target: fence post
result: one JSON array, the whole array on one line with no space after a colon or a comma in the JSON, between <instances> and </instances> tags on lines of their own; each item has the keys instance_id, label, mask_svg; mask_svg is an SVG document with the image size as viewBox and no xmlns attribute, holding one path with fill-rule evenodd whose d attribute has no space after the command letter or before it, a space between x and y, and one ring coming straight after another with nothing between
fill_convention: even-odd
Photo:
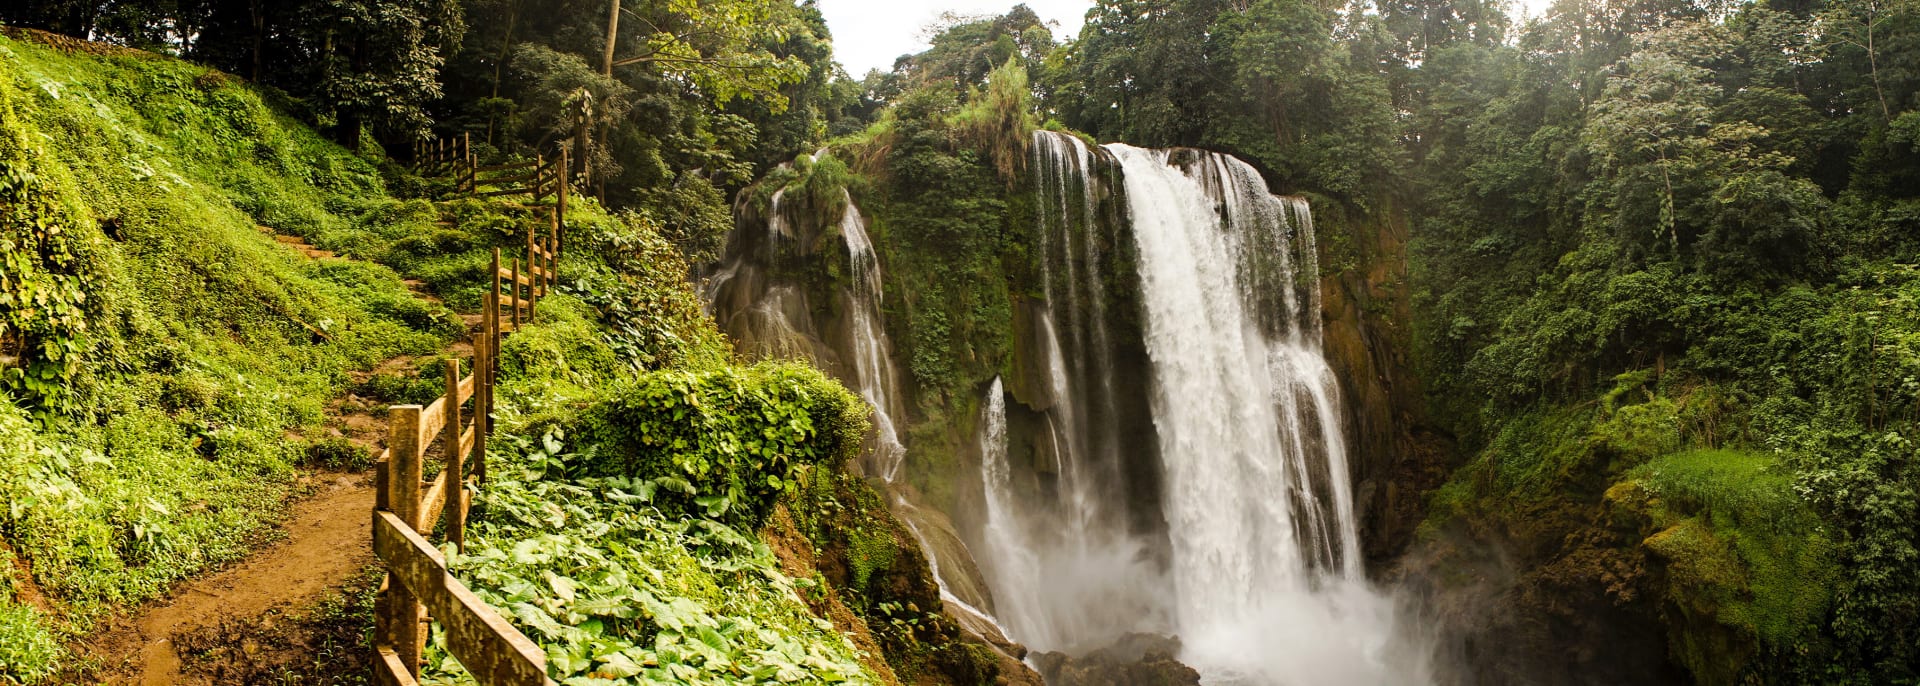
<instances>
[{"instance_id":1,"label":"fence post","mask_svg":"<svg viewBox=\"0 0 1920 686\"><path fill-rule=\"evenodd\" d=\"M420 530L422 466L419 441L422 407L418 405L399 405L389 409L390 432L388 441L389 469L386 498L394 513L416 530ZM401 583L388 583L388 617L382 642L393 647L410 672L418 677L425 638L421 625L424 608L417 597Z\"/></svg>"},{"instance_id":2,"label":"fence post","mask_svg":"<svg viewBox=\"0 0 1920 686\"><path fill-rule=\"evenodd\" d=\"M461 401L459 388L461 379L459 359L447 359L445 363L446 398L444 440L447 459L445 467L445 486L448 538L460 550L464 551L464 533L465 511L464 465L465 453L462 449ZM478 381L476 376L475 396L478 394ZM476 347L476 359L481 354Z\"/></svg>"},{"instance_id":3,"label":"fence post","mask_svg":"<svg viewBox=\"0 0 1920 686\"><path fill-rule=\"evenodd\" d=\"M553 216L555 221L550 225L548 234L545 239L546 249L545 263L547 268L548 280L544 288L550 288L553 283L557 281L558 260L557 256L558 232L558 216L556 210Z\"/></svg>"},{"instance_id":4,"label":"fence post","mask_svg":"<svg viewBox=\"0 0 1920 686\"><path fill-rule=\"evenodd\" d=\"M511 259L512 267L509 282L510 299L511 321L513 328L517 331L521 325L521 271L518 257Z\"/></svg>"},{"instance_id":5,"label":"fence post","mask_svg":"<svg viewBox=\"0 0 1920 686\"><path fill-rule=\"evenodd\" d=\"M490 294L483 296L489 312L483 315L482 329L475 342L475 361L473 373L475 380L474 423L475 437L472 472L477 483L484 483L486 476L486 451L491 422L491 400L492 372L494 365L495 327L497 323L497 301Z\"/></svg>"},{"instance_id":6,"label":"fence post","mask_svg":"<svg viewBox=\"0 0 1920 686\"><path fill-rule=\"evenodd\" d=\"M535 249L535 235L532 227L527 227L525 237L525 248L527 256L527 262L529 277L528 289L530 306L528 316L529 321L533 318L532 305L537 304L540 293L541 273L536 269L539 263Z\"/></svg>"},{"instance_id":7,"label":"fence post","mask_svg":"<svg viewBox=\"0 0 1920 686\"><path fill-rule=\"evenodd\" d=\"M568 198L570 190L570 156L567 148L563 147L561 151L561 156L557 179L558 187L557 191L555 224L559 231L556 236L555 257L557 261L563 251L565 230L564 219L568 204Z\"/></svg>"}]
</instances>

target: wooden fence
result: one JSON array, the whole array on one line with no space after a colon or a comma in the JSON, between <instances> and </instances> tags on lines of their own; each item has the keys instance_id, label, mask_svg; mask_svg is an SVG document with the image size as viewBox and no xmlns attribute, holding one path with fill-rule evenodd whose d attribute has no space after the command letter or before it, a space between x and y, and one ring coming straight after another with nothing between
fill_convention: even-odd
<instances>
[{"instance_id":1,"label":"wooden fence","mask_svg":"<svg viewBox=\"0 0 1920 686\"><path fill-rule=\"evenodd\" d=\"M470 134L463 134L457 137L415 141L413 151L415 168L423 174L430 175L448 174L465 179L469 174L459 173L472 168L475 159L471 149Z\"/></svg>"},{"instance_id":2,"label":"wooden fence","mask_svg":"<svg viewBox=\"0 0 1920 686\"><path fill-rule=\"evenodd\" d=\"M565 153L544 180L538 163L529 179L536 202L551 194L555 202L535 207L546 210L542 229L529 228L525 234L525 259L514 257L503 267L500 249L493 250L491 288L483 298L481 331L474 335L471 371L463 377L458 359L446 362L444 394L425 407L404 404L389 409L389 442L376 467L376 498L372 524L373 550L389 571L375 607L375 683L399 686L417 683L429 620L445 626L448 649L480 684L547 685L544 652L450 574L442 555L427 539L444 516L446 538L462 550L472 489L485 482L487 441L502 338L531 320L538 300L546 295L556 279L567 195ZM425 463L431 453L443 467L431 482L424 481ZM474 166L449 171L473 179Z\"/></svg>"},{"instance_id":3,"label":"wooden fence","mask_svg":"<svg viewBox=\"0 0 1920 686\"><path fill-rule=\"evenodd\" d=\"M424 175L451 176L454 182L454 194L472 197L492 197L523 194L531 196L535 204L545 199L562 197L568 181L570 143L562 142L555 157L536 154L533 160L525 160L482 166L471 150L470 133L456 137L440 138L416 142L414 152L415 169Z\"/></svg>"}]
</instances>

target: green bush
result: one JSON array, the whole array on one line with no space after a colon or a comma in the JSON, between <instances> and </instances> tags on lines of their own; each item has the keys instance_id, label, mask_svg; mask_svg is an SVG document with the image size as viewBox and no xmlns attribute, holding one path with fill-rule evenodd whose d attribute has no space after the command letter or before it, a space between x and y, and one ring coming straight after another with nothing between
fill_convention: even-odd
<instances>
[{"instance_id":1,"label":"green bush","mask_svg":"<svg viewBox=\"0 0 1920 686\"><path fill-rule=\"evenodd\" d=\"M1699 591L1719 596L1718 618L1775 644L1788 645L1816 629L1828 609L1836 570L1833 545L1810 506L1793 490L1794 478L1772 455L1727 450L1694 450L1663 456L1634 470L1631 474L1660 504L1656 522L1683 518L1680 527L1691 527L1718 542L1720 555L1675 554L1649 539L1648 544L1672 560L1693 561L1715 556L1727 573L1698 575L1689 582L1712 588ZM1704 566L1696 562L1682 565L1691 569Z\"/></svg>"},{"instance_id":2,"label":"green bush","mask_svg":"<svg viewBox=\"0 0 1920 686\"><path fill-rule=\"evenodd\" d=\"M429 362L420 365L411 373L405 374L385 373L373 375L355 385L352 390L355 394L392 405L426 405L443 394L446 388L443 367Z\"/></svg>"},{"instance_id":3,"label":"green bush","mask_svg":"<svg viewBox=\"0 0 1920 686\"><path fill-rule=\"evenodd\" d=\"M304 463L309 466L339 471L358 471L372 466L373 460L369 450L359 444L337 436L310 442L304 449Z\"/></svg>"},{"instance_id":4,"label":"green bush","mask_svg":"<svg viewBox=\"0 0 1920 686\"><path fill-rule=\"evenodd\" d=\"M708 518L680 519L639 504L638 487L626 479L535 480L503 464L503 472L475 502L486 515L469 525L466 554L451 556L450 566L488 605L506 610L509 619L544 648L551 674L565 683L628 684L671 683L709 685L807 683L877 684L850 640L810 612L797 593L801 583L782 574L771 550L756 538ZM427 677L457 681L465 672L446 652L446 635L436 630L429 651Z\"/></svg>"},{"instance_id":5,"label":"green bush","mask_svg":"<svg viewBox=\"0 0 1920 686\"><path fill-rule=\"evenodd\" d=\"M708 371L660 371L646 373L608 393L608 399L583 412L575 432L594 455L579 467L579 475L614 476L644 480L681 479L688 487L661 498L662 508L718 516L726 521L756 527L766 519L780 497L794 488L797 470L813 464L839 469L859 452L868 424L868 408L861 400L814 368L791 363L765 363L748 368L724 368Z\"/></svg>"},{"instance_id":6,"label":"green bush","mask_svg":"<svg viewBox=\"0 0 1920 686\"><path fill-rule=\"evenodd\" d=\"M53 674L64 652L58 640L48 630L45 618L34 608L14 604L9 598L0 595L0 674L23 683L34 683ZM0 573L11 574L11 570L0 564Z\"/></svg>"}]
</instances>

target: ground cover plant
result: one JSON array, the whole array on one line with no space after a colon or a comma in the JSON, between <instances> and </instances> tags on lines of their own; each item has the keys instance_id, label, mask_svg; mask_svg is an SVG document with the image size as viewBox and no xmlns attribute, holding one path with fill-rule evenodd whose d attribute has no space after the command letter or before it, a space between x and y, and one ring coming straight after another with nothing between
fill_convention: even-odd
<instances>
[{"instance_id":1,"label":"ground cover plant","mask_svg":"<svg viewBox=\"0 0 1920 686\"><path fill-rule=\"evenodd\" d=\"M326 400L346 390L349 374L395 356L434 352L449 336L444 309L415 300L391 269L371 264L313 261L285 248L259 227L297 235L360 223L363 209L387 201L376 166L295 123L271 106L275 95L186 63L126 50L110 55L72 54L24 38L0 37L0 226L6 268L0 280L0 390L12 401L0 407L7 442L0 449L0 561L9 571L0 599L0 675L31 683L63 667L63 644L99 617L162 593L176 580L234 559L265 539L296 489L296 468L310 451L299 433L316 434Z\"/></svg>"}]
</instances>

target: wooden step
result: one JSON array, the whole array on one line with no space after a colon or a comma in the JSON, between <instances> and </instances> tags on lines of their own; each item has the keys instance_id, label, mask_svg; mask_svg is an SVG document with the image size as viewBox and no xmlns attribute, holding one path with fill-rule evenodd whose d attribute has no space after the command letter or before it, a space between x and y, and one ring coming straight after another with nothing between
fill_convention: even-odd
<instances>
[{"instance_id":1,"label":"wooden step","mask_svg":"<svg viewBox=\"0 0 1920 686\"><path fill-rule=\"evenodd\" d=\"M283 243L296 244L301 244L305 243L304 239L296 236L276 235L274 237L276 241Z\"/></svg>"}]
</instances>

